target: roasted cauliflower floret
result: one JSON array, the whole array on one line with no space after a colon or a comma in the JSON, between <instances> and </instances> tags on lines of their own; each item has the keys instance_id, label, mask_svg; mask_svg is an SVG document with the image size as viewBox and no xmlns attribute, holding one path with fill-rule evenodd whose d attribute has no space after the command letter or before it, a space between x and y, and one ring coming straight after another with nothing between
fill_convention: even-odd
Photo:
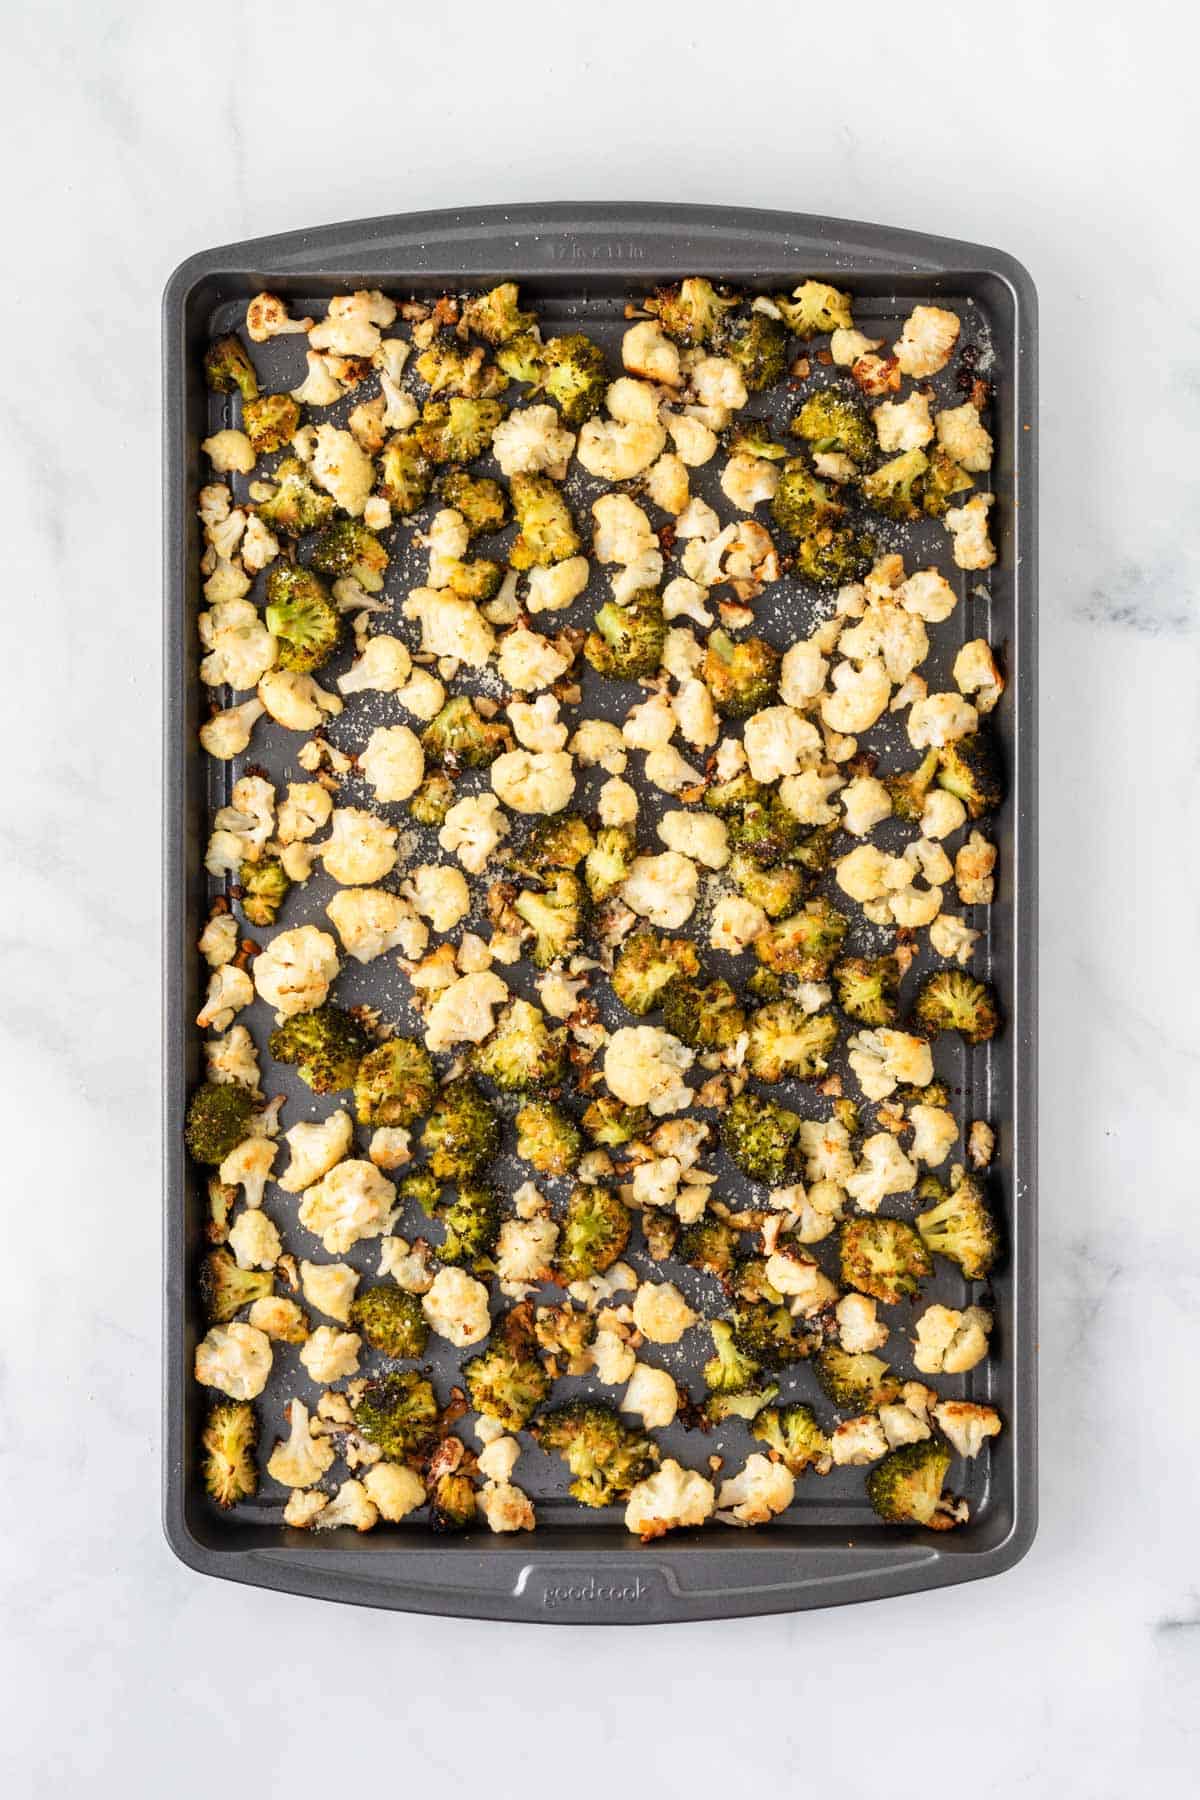
<instances>
[{"instance_id":1,"label":"roasted cauliflower floret","mask_svg":"<svg viewBox=\"0 0 1200 1800\"><path fill-rule=\"evenodd\" d=\"M464 1348L485 1338L491 1325L487 1287L458 1267L445 1267L438 1271L430 1288L421 1301L430 1329L458 1348Z\"/></svg>"},{"instance_id":2,"label":"roasted cauliflower floret","mask_svg":"<svg viewBox=\"0 0 1200 1800\"><path fill-rule=\"evenodd\" d=\"M923 380L941 370L949 360L959 336L961 320L950 310L918 304L905 322L902 333L894 348L901 373L914 379Z\"/></svg>"},{"instance_id":3,"label":"roasted cauliflower floret","mask_svg":"<svg viewBox=\"0 0 1200 1800\"><path fill-rule=\"evenodd\" d=\"M764 1525L792 1504L795 1492L795 1478L784 1462L771 1462L767 1456L756 1453L748 1457L743 1468L737 1475L723 1480L717 1494L717 1516L722 1522L740 1526Z\"/></svg>"},{"instance_id":4,"label":"roasted cauliflower floret","mask_svg":"<svg viewBox=\"0 0 1200 1800\"><path fill-rule=\"evenodd\" d=\"M712 1483L695 1471L687 1469L669 1457L654 1474L636 1484L630 1493L624 1516L626 1529L647 1543L671 1530L701 1525L713 1514L715 1503L715 1493Z\"/></svg>"},{"instance_id":5,"label":"roasted cauliflower floret","mask_svg":"<svg viewBox=\"0 0 1200 1800\"><path fill-rule=\"evenodd\" d=\"M201 1384L217 1389L233 1400L244 1401L257 1398L265 1388L272 1368L273 1358L270 1340L264 1332L250 1325L235 1321L229 1324L212 1326L195 1351L195 1377Z\"/></svg>"},{"instance_id":6,"label":"roasted cauliflower floret","mask_svg":"<svg viewBox=\"0 0 1200 1800\"><path fill-rule=\"evenodd\" d=\"M342 1255L360 1240L380 1236L389 1228L396 1195L394 1185L368 1160L348 1159L337 1164L319 1181L305 1191L299 1209L299 1220L305 1229L320 1237L327 1252L332 1255Z\"/></svg>"},{"instance_id":7,"label":"roasted cauliflower floret","mask_svg":"<svg viewBox=\"0 0 1200 1800\"><path fill-rule=\"evenodd\" d=\"M313 1010L324 1003L339 966L335 939L329 934L310 924L279 933L255 959L253 965L254 986L261 998L276 1009L276 1020L280 1022L298 1013Z\"/></svg>"}]
</instances>

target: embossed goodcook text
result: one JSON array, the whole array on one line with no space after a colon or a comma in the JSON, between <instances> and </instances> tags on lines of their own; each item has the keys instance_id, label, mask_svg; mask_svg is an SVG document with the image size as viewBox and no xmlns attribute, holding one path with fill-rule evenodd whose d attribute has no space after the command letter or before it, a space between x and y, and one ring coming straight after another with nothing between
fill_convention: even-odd
<instances>
[{"instance_id":1,"label":"embossed goodcook text","mask_svg":"<svg viewBox=\"0 0 1200 1800\"><path fill-rule=\"evenodd\" d=\"M542 1589L542 1605L551 1610L564 1605L586 1605L610 1603L623 1604L636 1604L647 1596L648 1590L639 1578L620 1584L598 1582L593 1577L584 1582L572 1584L548 1585Z\"/></svg>"}]
</instances>

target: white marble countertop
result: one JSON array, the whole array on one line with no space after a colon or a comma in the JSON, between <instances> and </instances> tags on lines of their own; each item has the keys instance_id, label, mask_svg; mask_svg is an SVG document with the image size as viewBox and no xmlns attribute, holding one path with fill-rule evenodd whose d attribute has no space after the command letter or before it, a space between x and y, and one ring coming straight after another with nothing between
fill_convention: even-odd
<instances>
[{"instance_id":1,"label":"white marble countertop","mask_svg":"<svg viewBox=\"0 0 1200 1800\"><path fill-rule=\"evenodd\" d=\"M5 584L19 675L6 681L2 1045L8 1106L0 1510L0 1787L11 1796L149 1793L163 1780L177 1800L309 1790L392 1776L413 1793L460 1774L501 1794L608 1796L653 1772L664 1792L714 1791L753 1774L854 1797L928 1789L891 1771L913 1757L976 1794L1123 1800L1148 1785L1182 1795L1195 1771L1200 1632L1195 1377L1200 1300L1194 1131L1200 1113L1194 979L1198 628L1195 426L1200 364L1196 303L1194 27L1165 5L898 9L863 0L836 26L779 7L770 61L757 73L754 24L703 0L683 16L642 6L542 10L509 35L492 8L318 7L200 9L103 1L9 15L5 120L6 211ZM826 1614L649 1632L497 1627L346 1609L202 1580L170 1557L158 1521L158 299L171 267L197 247L288 227L414 207L544 198L721 200L873 218L1006 246L1030 267L1042 296L1043 1525L1029 1558L995 1582ZM524 1774L527 1742L546 1774Z\"/></svg>"}]
</instances>

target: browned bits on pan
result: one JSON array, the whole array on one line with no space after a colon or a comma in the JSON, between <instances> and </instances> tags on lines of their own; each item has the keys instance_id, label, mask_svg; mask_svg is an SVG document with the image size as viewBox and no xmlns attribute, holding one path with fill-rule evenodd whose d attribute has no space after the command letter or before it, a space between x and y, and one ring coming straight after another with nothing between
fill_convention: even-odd
<instances>
[{"instance_id":1,"label":"browned bits on pan","mask_svg":"<svg viewBox=\"0 0 1200 1800\"><path fill-rule=\"evenodd\" d=\"M894 951L900 970L901 976L907 973L918 953L912 932L899 931L897 935L897 940Z\"/></svg>"}]
</instances>

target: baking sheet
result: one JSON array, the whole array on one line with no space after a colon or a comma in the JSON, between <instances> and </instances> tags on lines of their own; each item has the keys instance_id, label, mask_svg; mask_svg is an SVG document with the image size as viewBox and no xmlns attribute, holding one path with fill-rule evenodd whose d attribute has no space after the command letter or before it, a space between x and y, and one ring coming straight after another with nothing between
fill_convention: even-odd
<instances>
[{"instance_id":1,"label":"baking sheet","mask_svg":"<svg viewBox=\"0 0 1200 1800\"><path fill-rule=\"evenodd\" d=\"M1033 1535L1033 952L1034 332L1032 289L1023 273L998 253L822 221L705 209L545 209L372 222L208 253L178 271L166 296L167 826L166 900L167 1526L174 1548L208 1573L372 1603L512 1617L654 1619L770 1610L860 1598L989 1573L1016 1559ZM180 1142L183 1096L200 1076L197 1012L205 973L193 947L217 885L202 870L208 820L247 760L280 784L304 776L294 759L303 738L261 720L245 759L222 766L200 753L194 734L207 706L196 672L198 440L227 421L225 399L206 392L197 371L206 338L242 322L246 299L264 285L287 295L292 312L320 311L329 294L368 284L422 296L516 277L547 331L582 328L604 345L617 373L624 301L689 272L774 291L820 273L852 289L859 328L891 339L914 302L934 296L957 311L995 393L998 567L981 575L953 571L940 523L898 528L871 517L882 548L903 542L910 570L936 561L963 595L952 620L932 630L927 674L947 673L960 642L982 635L1003 648L1010 686L994 718L1009 760L1009 797L990 829L1000 847L999 887L973 967L997 982L1009 1024L997 1041L973 1050L941 1038L934 1056L959 1121L989 1117L999 1134L990 1192L1009 1246L987 1298L997 1317L991 1358L966 1377L938 1381L947 1396L990 1400L1007 1424L990 1455L952 1465L951 1485L971 1502L970 1526L938 1537L883 1527L869 1510L858 1468L800 1480L793 1509L769 1527L746 1533L715 1527L640 1547L614 1514L587 1512L567 1499L564 1465L524 1442L518 1479L535 1500L540 1527L517 1543L477 1530L460 1539L432 1539L424 1523L315 1537L282 1527L283 1492L267 1493L223 1516L205 1500L195 1472L203 1395L190 1378L191 1353L203 1327L195 1316L194 1267L202 1251L203 1179L185 1164ZM831 596L783 579L756 601L756 628L783 645L831 611ZM369 1001L405 1029L407 984L390 957L346 966L336 989L342 1003ZM736 1469L753 1446L744 1425L732 1420L706 1437L675 1426L657 1434L665 1452L695 1466L715 1450ZM358 751L375 723L398 716L387 695L357 695L327 730L331 742ZM276 1368L262 1406L264 1444L281 1431L283 1401L307 1390L292 1347L276 1345ZM265 389L295 385L303 371L303 338L253 347ZM285 1124L329 1111L289 1070L271 1067L264 1053L264 1089L287 1094ZM692 1332L695 1343L643 1351L698 1395L707 1334ZM385 593L396 600L421 579L427 555L397 533ZM287 900L280 925L323 920L327 879L320 873ZM941 1259L921 1298L959 1304L981 1295ZM589 674L581 716L623 716L629 695ZM670 1273L699 1311L720 1311L716 1282L673 1262ZM289 1250L311 1252L291 1201L268 1201ZM460 1358L436 1338L426 1359L444 1398ZM586 622L608 583L597 569L586 594L555 622ZM803 1364L780 1396L811 1399L826 1422L831 1413ZM573 468L566 492L581 521L600 485ZM715 462L692 472L692 489L725 509ZM795 400L755 394L744 416L791 415ZM903 1309L890 1309L889 1360L904 1374ZM902 726L895 721L871 740L910 764ZM263 1053L271 1016L259 1001L242 1016ZM642 784L641 839L669 799ZM412 861L430 859L403 808L382 808L413 842ZM819 1111L802 1084L781 1084L777 1096L803 1113ZM373 1276L379 1247L368 1242L346 1258ZM721 1197L733 1200L744 1180L721 1159ZM529 1173L512 1159L498 1171L509 1189ZM590 770L576 797L582 811L603 774ZM337 804L374 803L351 779ZM320 676L327 686L352 658L348 648ZM954 362L937 380L952 405ZM884 846L903 829L893 821L877 834ZM520 965L515 987L530 994L528 967ZM459 784L461 793L486 782L486 771ZM589 1384L564 1380L555 1399ZM834 1238L814 1250L829 1265ZM352 399L321 415L339 421ZM625 1260L655 1271L635 1250Z\"/></svg>"}]
</instances>

